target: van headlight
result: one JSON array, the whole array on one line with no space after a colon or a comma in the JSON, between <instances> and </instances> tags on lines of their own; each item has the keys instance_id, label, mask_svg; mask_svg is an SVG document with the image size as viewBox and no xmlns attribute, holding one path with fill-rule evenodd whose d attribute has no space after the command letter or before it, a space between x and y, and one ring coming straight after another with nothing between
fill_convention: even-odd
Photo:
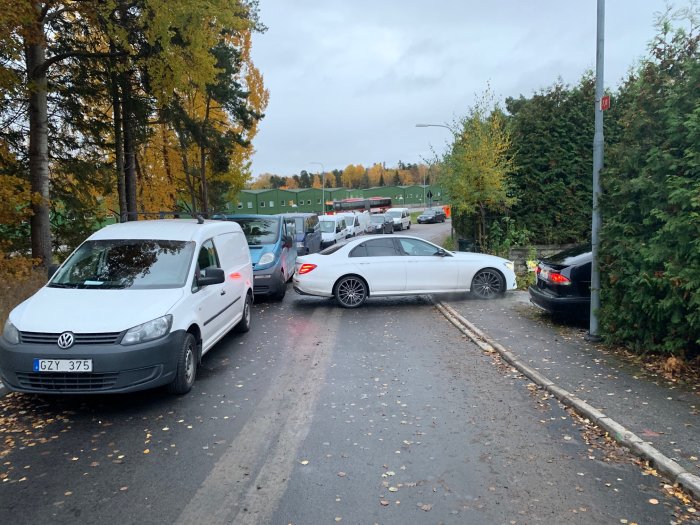
<instances>
[{"instance_id":1,"label":"van headlight","mask_svg":"<svg viewBox=\"0 0 700 525\"><path fill-rule=\"evenodd\" d=\"M134 327L128 330L124 336L121 343L123 345L131 345L150 341L164 336L169 333L172 323L172 315L169 314Z\"/></svg>"},{"instance_id":2,"label":"van headlight","mask_svg":"<svg viewBox=\"0 0 700 525\"><path fill-rule=\"evenodd\" d=\"M260 266L269 264L273 262L274 262L275 257L274 253L270 252L268 252L261 256L261 257L258 264Z\"/></svg>"},{"instance_id":3,"label":"van headlight","mask_svg":"<svg viewBox=\"0 0 700 525\"><path fill-rule=\"evenodd\" d=\"M13 344L19 344L20 340L19 332L15 326L8 319L4 326L3 333L3 337L8 343Z\"/></svg>"}]
</instances>

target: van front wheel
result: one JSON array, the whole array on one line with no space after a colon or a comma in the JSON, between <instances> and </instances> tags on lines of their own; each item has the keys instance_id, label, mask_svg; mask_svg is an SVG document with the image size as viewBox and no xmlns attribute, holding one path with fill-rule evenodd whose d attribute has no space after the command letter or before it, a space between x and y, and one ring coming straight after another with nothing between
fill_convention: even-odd
<instances>
[{"instance_id":1,"label":"van front wheel","mask_svg":"<svg viewBox=\"0 0 700 525\"><path fill-rule=\"evenodd\" d=\"M188 332L186 334L178 354L177 367L174 380L168 386L168 390L171 394L182 395L188 393L191 389L195 380L197 365L197 358L196 351L197 345L194 336Z\"/></svg>"}]
</instances>

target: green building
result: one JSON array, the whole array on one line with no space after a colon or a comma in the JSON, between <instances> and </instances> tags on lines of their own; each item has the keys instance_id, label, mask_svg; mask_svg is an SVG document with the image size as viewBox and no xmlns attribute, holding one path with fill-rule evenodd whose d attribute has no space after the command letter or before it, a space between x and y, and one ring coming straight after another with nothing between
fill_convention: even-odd
<instances>
[{"instance_id":1,"label":"green building","mask_svg":"<svg viewBox=\"0 0 700 525\"><path fill-rule=\"evenodd\" d=\"M243 190L239 193L237 205L229 207L229 212L243 214L273 214L293 212L310 212L323 213L322 198L326 200L326 211L332 210L332 202L349 198L390 197L394 207L417 207L449 203L441 187L434 185L409 185L407 186L385 186L362 189L334 188L312 188Z\"/></svg>"}]
</instances>

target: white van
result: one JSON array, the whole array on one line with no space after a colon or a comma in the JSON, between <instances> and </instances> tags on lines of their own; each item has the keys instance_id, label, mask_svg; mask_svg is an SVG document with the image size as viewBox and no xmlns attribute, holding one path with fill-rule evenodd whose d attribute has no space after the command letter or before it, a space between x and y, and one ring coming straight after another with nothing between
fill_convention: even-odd
<instances>
[{"instance_id":1,"label":"white van","mask_svg":"<svg viewBox=\"0 0 700 525\"><path fill-rule=\"evenodd\" d=\"M370 220L370 215L368 211L361 212L345 212L338 214L345 217L347 226L349 230L349 236L352 237L366 233Z\"/></svg>"},{"instance_id":2,"label":"white van","mask_svg":"<svg viewBox=\"0 0 700 525\"><path fill-rule=\"evenodd\" d=\"M338 215L323 215L319 217L320 228L322 235L322 240L321 247L322 249L345 239L350 235L347 226L344 216Z\"/></svg>"},{"instance_id":3,"label":"white van","mask_svg":"<svg viewBox=\"0 0 700 525\"><path fill-rule=\"evenodd\" d=\"M411 226L410 211L408 208L390 208L384 213L389 216L393 219L394 225L394 230L410 229Z\"/></svg>"},{"instance_id":4,"label":"white van","mask_svg":"<svg viewBox=\"0 0 700 525\"><path fill-rule=\"evenodd\" d=\"M250 328L253 293L253 274L248 244L239 225L232 222L177 219L137 221L107 226L88 237L54 273L47 284L10 313L0 340L0 378L8 389L22 392L66 394L130 392L166 385L173 394L184 394L192 388L200 359L231 329L246 333Z\"/></svg>"}]
</instances>

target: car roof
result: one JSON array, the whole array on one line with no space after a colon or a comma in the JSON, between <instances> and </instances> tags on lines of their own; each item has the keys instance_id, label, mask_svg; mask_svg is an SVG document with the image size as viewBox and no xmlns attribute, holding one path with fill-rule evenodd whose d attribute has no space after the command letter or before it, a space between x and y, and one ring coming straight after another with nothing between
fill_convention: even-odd
<instances>
[{"instance_id":1,"label":"car roof","mask_svg":"<svg viewBox=\"0 0 700 525\"><path fill-rule=\"evenodd\" d=\"M122 239L150 239L186 241L197 240L228 232L242 232L240 226L232 222L213 220L206 220L200 223L197 219L160 219L153 220L132 221L110 225L103 228L92 234L88 239L93 240Z\"/></svg>"}]
</instances>

